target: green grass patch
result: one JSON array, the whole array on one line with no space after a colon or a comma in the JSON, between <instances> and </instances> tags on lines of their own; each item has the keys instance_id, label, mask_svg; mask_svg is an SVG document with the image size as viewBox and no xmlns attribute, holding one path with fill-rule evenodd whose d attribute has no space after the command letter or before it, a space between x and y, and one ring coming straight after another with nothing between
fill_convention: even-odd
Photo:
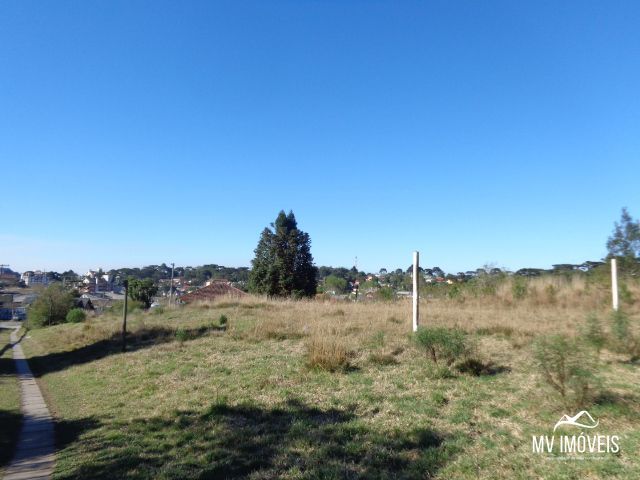
<instances>
[{"instance_id":1,"label":"green grass patch","mask_svg":"<svg viewBox=\"0 0 640 480\"><path fill-rule=\"evenodd\" d=\"M12 352L10 338L10 330L0 329L0 441L0 469L9 463L13 455L18 438L22 420L22 416L20 410L20 395L19 386L12 357Z\"/></svg>"},{"instance_id":2,"label":"green grass patch","mask_svg":"<svg viewBox=\"0 0 640 480\"><path fill-rule=\"evenodd\" d=\"M358 313L353 305L341 305L346 314L337 320L335 304L314 313L312 303L276 302L263 309L256 303L249 309L241 302L229 306L227 329L218 331L221 304L172 310L171 315L132 313L129 349L123 354L119 347L119 321L108 317L33 331L22 343L58 419L57 430L59 450L55 479L141 479L222 478L238 479L393 478L401 479L590 478L607 475L618 479L640 477L638 458L640 405L636 390L640 377L636 366L613 361L601 370L605 394L596 399L592 413L601 420L602 432L620 434L623 452L600 463L550 461L531 455L531 435L547 433L562 414L570 413L550 395L533 367L531 348L513 349L504 331L483 332L476 348L491 362L470 361L452 377L445 354L436 351L437 366L408 335L398 334L387 310L359 325L345 325ZM308 325L310 330L302 337L270 338L263 330L300 332ZM448 375L434 373L435 367L446 368ZM314 322L326 322L320 329Z\"/></svg>"}]
</instances>

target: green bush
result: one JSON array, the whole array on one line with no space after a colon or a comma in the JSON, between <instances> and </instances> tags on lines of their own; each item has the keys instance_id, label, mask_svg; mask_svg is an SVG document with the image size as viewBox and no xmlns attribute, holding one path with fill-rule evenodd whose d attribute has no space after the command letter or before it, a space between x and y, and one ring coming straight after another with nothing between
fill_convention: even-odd
<instances>
[{"instance_id":1,"label":"green bush","mask_svg":"<svg viewBox=\"0 0 640 480\"><path fill-rule=\"evenodd\" d=\"M175 335L177 340L181 343L182 343L187 340L188 340L189 336L188 332L184 329L179 327L176 331Z\"/></svg>"},{"instance_id":2,"label":"green bush","mask_svg":"<svg viewBox=\"0 0 640 480\"><path fill-rule=\"evenodd\" d=\"M515 300L519 300L524 298L527 294L527 287L526 280L520 278L516 278L512 285L512 295Z\"/></svg>"},{"instance_id":3,"label":"green bush","mask_svg":"<svg viewBox=\"0 0 640 480\"><path fill-rule=\"evenodd\" d=\"M132 278L128 280L129 286L128 291L130 299L141 303L144 307L144 309L150 308L152 301L158 290L158 288L151 279L138 279Z\"/></svg>"},{"instance_id":4,"label":"green bush","mask_svg":"<svg viewBox=\"0 0 640 480\"><path fill-rule=\"evenodd\" d=\"M384 301L392 301L396 299L396 295L394 290L392 288L388 287L381 287L377 292L377 296L379 300Z\"/></svg>"},{"instance_id":5,"label":"green bush","mask_svg":"<svg viewBox=\"0 0 640 480\"><path fill-rule=\"evenodd\" d=\"M587 316L585 325L582 332L582 336L587 343L596 349L596 352L599 353L606 343L606 336L603 331L602 326L596 314L592 313Z\"/></svg>"},{"instance_id":6,"label":"green bush","mask_svg":"<svg viewBox=\"0 0 640 480\"><path fill-rule=\"evenodd\" d=\"M470 353L472 349L471 344L466 333L459 329L450 329L443 327L420 327L415 335L416 344L423 348L432 361L437 365L439 360L444 361L447 366L452 365L456 360L466 358Z\"/></svg>"},{"instance_id":7,"label":"green bush","mask_svg":"<svg viewBox=\"0 0 640 480\"><path fill-rule=\"evenodd\" d=\"M597 371L597 360L592 351L578 340L562 335L553 335L539 338L534 344L534 359L539 372L547 384L559 393L565 404L577 407L584 407L593 397L595 388L599 382L595 372Z\"/></svg>"},{"instance_id":8,"label":"green bush","mask_svg":"<svg viewBox=\"0 0 640 480\"><path fill-rule=\"evenodd\" d=\"M227 325L228 321L228 317L226 315L222 314L221 314L219 318L219 325L222 326L223 326Z\"/></svg>"},{"instance_id":9,"label":"green bush","mask_svg":"<svg viewBox=\"0 0 640 480\"><path fill-rule=\"evenodd\" d=\"M41 327L65 322L68 313L73 306L73 295L60 284L53 284L42 291L30 307L28 311L28 322L30 327Z\"/></svg>"},{"instance_id":10,"label":"green bush","mask_svg":"<svg viewBox=\"0 0 640 480\"><path fill-rule=\"evenodd\" d=\"M615 351L629 356L629 360L634 362L640 359L640 337L631 330L628 316L620 310L613 312L612 317L611 329L612 337L611 347Z\"/></svg>"},{"instance_id":11,"label":"green bush","mask_svg":"<svg viewBox=\"0 0 640 480\"><path fill-rule=\"evenodd\" d=\"M462 290L461 290L460 286L454 284L447 289L447 293L446 294L449 299L457 299L461 298L462 294Z\"/></svg>"},{"instance_id":12,"label":"green bush","mask_svg":"<svg viewBox=\"0 0 640 480\"><path fill-rule=\"evenodd\" d=\"M86 315L85 311L79 308L73 308L67 313L66 318L66 322L69 323L78 323L82 322L86 319Z\"/></svg>"}]
</instances>

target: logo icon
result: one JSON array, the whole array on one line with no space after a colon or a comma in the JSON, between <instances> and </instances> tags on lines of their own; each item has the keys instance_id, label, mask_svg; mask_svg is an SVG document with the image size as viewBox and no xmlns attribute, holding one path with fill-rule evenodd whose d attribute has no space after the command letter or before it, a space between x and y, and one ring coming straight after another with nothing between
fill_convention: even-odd
<instances>
[{"instance_id":1,"label":"logo icon","mask_svg":"<svg viewBox=\"0 0 640 480\"><path fill-rule=\"evenodd\" d=\"M595 420L587 411L584 410L575 415L576 416L571 417L565 414L561 418L554 426L553 431L555 432L558 427L564 425L568 425L575 426L583 428L589 428L589 429L597 427L600 422ZM580 423L579 420L585 415L590 420L591 424Z\"/></svg>"}]
</instances>

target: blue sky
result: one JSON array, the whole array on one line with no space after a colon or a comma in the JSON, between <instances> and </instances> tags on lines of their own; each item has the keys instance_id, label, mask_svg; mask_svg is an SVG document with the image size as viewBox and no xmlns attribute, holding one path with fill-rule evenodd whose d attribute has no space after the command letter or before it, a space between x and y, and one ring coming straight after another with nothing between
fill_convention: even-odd
<instances>
[{"instance_id":1,"label":"blue sky","mask_svg":"<svg viewBox=\"0 0 640 480\"><path fill-rule=\"evenodd\" d=\"M4 0L0 5L0 210L0 261L17 270L136 266L155 263L249 265L260 232L282 209L295 211L300 227L312 236L312 252L318 265L352 266L356 255L363 270L408 266L414 249L420 249L422 264L456 272L491 263L514 269L602 258L606 240L624 205L636 219L640 214L640 28L640 3L633 1L604 2L506 1L241 1L213 2L108 1L40 2Z\"/></svg>"}]
</instances>

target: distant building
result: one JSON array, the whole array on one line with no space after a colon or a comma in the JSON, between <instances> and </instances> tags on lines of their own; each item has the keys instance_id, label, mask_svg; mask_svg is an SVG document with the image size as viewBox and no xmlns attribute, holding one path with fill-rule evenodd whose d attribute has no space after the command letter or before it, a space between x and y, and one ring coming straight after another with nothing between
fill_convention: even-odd
<instances>
[{"instance_id":1,"label":"distant building","mask_svg":"<svg viewBox=\"0 0 640 480\"><path fill-rule=\"evenodd\" d=\"M82 280L83 286L81 290L84 293L96 294L114 291L114 287L115 279L112 275L106 274L100 270L98 271L89 270L84 276Z\"/></svg>"},{"instance_id":2,"label":"distant building","mask_svg":"<svg viewBox=\"0 0 640 480\"><path fill-rule=\"evenodd\" d=\"M21 276L21 281L23 281L27 287L37 285L49 285L49 280L46 274L46 272L39 271L28 271L24 272Z\"/></svg>"}]
</instances>

